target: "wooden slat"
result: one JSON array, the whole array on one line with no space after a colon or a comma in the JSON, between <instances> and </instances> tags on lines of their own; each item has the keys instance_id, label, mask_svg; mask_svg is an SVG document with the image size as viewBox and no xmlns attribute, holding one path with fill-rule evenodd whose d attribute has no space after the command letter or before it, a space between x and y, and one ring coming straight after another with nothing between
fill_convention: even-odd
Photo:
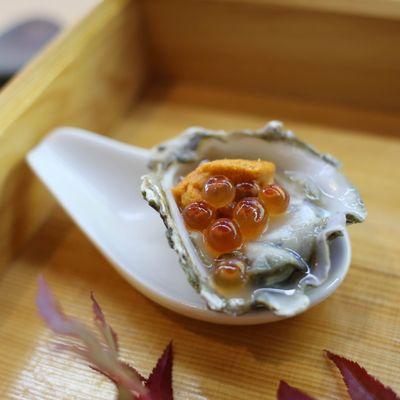
<instances>
[{"instance_id":1,"label":"wooden slat","mask_svg":"<svg viewBox=\"0 0 400 400\"><path fill-rule=\"evenodd\" d=\"M9 259L46 218L53 202L33 178L24 163L24 156L30 148L51 129L60 125L75 125L106 133L117 117L124 113L128 106L140 93L145 80L145 61L140 23L134 3L127 0L116 0L103 3L71 33L67 32L25 70L1 92L0 101L0 265Z\"/></svg>"},{"instance_id":2,"label":"wooden slat","mask_svg":"<svg viewBox=\"0 0 400 400\"><path fill-rule=\"evenodd\" d=\"M294 9L300 9L314 11L325 11L350 15L379 17L389 19L399 19L400 15L400 4L399 0L354 0L350 1L346 0L336 0L332 1L320 0L248 0L245 2L249 3L287 6ZM223 0L234 2L243 3L243 0Z\"/></svg>"},{"instance_id":3,"label":"wooden slat","mask_svg":"<svg viewBox=\"0 0 400 400\"><path fill-rule=\"evenodd\" d=\"M303 8L289 6L294 2L286 1L280 6L276 2L251 0L244 2L228 0L210 1L186 0L154 0L145 3L146 24L151 44L153 65L160 79L173 79L216 84L224 88L235 87L258 92L262 95L296 96L299 102L306 100L319 102L323 101L397 113L400 107L400 53L397 49L400 41L400 20L330 12L311 7Z\"/></svg>"}]
</instances>

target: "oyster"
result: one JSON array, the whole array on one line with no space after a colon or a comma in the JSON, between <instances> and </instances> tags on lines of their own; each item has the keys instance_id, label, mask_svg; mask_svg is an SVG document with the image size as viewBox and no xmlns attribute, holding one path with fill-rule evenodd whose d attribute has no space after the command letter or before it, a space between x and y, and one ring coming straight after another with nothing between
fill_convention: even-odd
<instances>
[{"instance_id":1,"label":"oyster","mask_svg":"<svg viewBox=\"0 0 400 400\"><path fill-rule=\"evenodd\" d=\"M145 199L161 216L167 229L166 235L170 245L175 251L191 285L201 294L210 309L234 315L239 315L258 308L266 308L278 315L287 316L295 314L307 308L309 303L307 292L325 281L330 273L330 242L343 235L347 224L364 221L366 210L358 192L338 170L339 164L333 157L320 153L299 139L278 121L272 121L258 131L247 130L236 132L212 131L196 127L189 128L176 138L156 146L153 151L149 174L143 177L141 190ZM268 228L256 238L248 241L230 256L241 263L246 280L240 289L226 289L216 284L214 275L216 258L205 249L202 233L188 230L182 218L182 207L174 197L173 190L181 180L205 162L230 159L249 160L266 160L276 167L275 180L289 193L290 201L286 212L269 220Z\"/></svg>"}]
</instances>

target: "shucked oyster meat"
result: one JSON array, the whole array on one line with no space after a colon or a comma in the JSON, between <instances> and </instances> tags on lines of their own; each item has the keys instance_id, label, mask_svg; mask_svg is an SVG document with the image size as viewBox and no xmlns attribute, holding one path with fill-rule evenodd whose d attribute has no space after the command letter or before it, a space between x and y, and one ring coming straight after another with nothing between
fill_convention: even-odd
<instances>
[{"instance_id":1,"label":"shucked oyster meat","mask_svg":"<svg viewBox=\"0 0 400 400\"><path fill-rule=\"evenodd\" d=\"M167 229L168 241L177 254L189 281L204 299L210 309L234 315L239 315L258 308L266 308L278 315L286 316L293 315L307 308L309 304L308 292L325 281L330 273L330 243L342 236L347 224L363 221L367 214L358 192L338 170L338 162L330 156L318 152L284 129L280 122L274 121L257 131L222 132L193 127L188 129L179 136L154 148L149 174L143 177L142 192L145 199L161 216Z\"/></svg>"}]
</instances>

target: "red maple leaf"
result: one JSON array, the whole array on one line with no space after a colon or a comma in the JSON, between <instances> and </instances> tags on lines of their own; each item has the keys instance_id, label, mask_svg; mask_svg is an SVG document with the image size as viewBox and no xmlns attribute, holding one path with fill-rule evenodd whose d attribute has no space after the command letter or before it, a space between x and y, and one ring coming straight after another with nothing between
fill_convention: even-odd
<instances>
[{"instance_id":1,"label":"red maple leaf","mask_svg":"<svg viewBox=\"0 0 400 400\"><path fill-rule=\"evenodd\" d=\"M280 381L280 384L278 390L277 396L277 400L314 400L314 399L303 392L289 385L284 381Z\"/></svg>"},{"instance_id":2,"label":"red maple leaf","mask_svg":"<svg viewBox=\"0 0 400 400\"><path fill-rule=\"evenodd\" d=\"M351 400L400 400L400 397L390 388L384 385L378 380L367 372L365 369L355 362L327 351L326 352L328 358L335 363L340 372L347 387Z\"/></svg>"},{"instance_id":3,"label":"red maple leaf","mask_svg":"<svg viewBox=\"0 0 400 400\"><path fill-rule=\"evenodd\" d=\"M400 400L400 397L390 388L381 383L381 382L371 375L362 367L357 363L346 358L326 351L328 358L335 363L340 372L348 390L351 400ZM277 400L314 400L312 397L289 385L282 380L278 389Z\"/></svg>"},{"instance_id":4,"label":"red maple leaf","mask_svg":"<svg viewBox=\"0 0 400 400\"><path fill-rule=\"evenodd\" d=\"M149 390L149 392L151 399L164 400L173 400L172 377L172 370L173 356L172 341L169 344L158 361L155 367L146 382L146 386Z\"/></svg>"}]
</instances>

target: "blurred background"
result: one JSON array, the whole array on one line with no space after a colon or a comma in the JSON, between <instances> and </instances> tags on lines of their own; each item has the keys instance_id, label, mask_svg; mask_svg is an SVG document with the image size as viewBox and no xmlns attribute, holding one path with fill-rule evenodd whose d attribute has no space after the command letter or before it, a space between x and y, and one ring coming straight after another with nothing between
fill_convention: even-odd
<instances>
[{"instance_id":1,"label":"blurred background","mask_svg":"<svg viewBox=\"0 0 400 400\"><path fill-rule=\"evenodd\" d=\"M4 83L49 41L53 37L76 22L87 14L100 0L2 0L0 6L0 84Z\"/></svg>"}]
</instances>

